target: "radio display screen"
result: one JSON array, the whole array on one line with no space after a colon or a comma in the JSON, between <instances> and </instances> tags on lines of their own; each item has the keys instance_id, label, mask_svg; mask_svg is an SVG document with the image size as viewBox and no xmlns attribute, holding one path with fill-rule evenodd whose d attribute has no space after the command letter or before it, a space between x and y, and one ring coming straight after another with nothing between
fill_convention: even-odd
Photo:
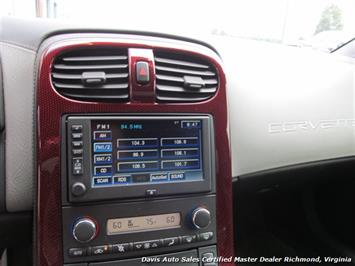
<instances>
[{"instance_id":1,"label":"radio display screen","mask_svg":"<svg viewBox=\"0 0 355 266\"><path fill-rule=\"evenodd\" d=\"M144 184L186 182L199 181L203 180L202 149L202 120L188 119L122 119L118 120L91 120L92 146L92 187L113 186L128 186Z\"/></svg>"}]
</instances>

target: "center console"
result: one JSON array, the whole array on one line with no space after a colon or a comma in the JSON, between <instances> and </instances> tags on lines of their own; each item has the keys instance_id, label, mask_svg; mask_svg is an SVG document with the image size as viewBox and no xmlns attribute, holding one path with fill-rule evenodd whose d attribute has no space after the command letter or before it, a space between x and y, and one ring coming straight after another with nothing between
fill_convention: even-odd
<instances>
[{"instance_id":1,"label":"center console","mask_svg":"<svg viewBox=\"0 0 355 266\"><path fill-rule=\"evenodd\" d=\"M137 257L188 249L209 245L212 253L216 253L216 211L213 118L208 115L151 115L147 116L137 115L65 115L62 120L63 137L62 150L62 180L63 246L65 263Z\"/></svg>"},{"instance_id":2,"label":"center console","mask_svg":"<svg viewBox=\"0 0 355 266\"><path fill-rule=\"evenodd\" d=\"M54 36L44 41L38 54L37 107L37 170L36 249L35 266L58 266L165 265L224 266L232 263L213 260L217 257L230 257L234 254L232 208L231 166L228 127L226 83L221 61L217 53L210 46L192 40L172 39L161 37L100 33L95 34L81 33Z\"/></svg>"}]
</instances>

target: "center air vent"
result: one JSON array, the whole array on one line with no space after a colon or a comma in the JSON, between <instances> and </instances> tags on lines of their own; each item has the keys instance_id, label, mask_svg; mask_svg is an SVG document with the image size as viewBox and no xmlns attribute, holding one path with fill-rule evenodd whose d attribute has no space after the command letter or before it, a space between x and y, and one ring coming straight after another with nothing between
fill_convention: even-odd
<instances>
[{"instance_id":1,"label":"center air vent","mask_svg":"<svg viewBox=\"0 0 355 266\"><path fill-rule=\"evenodd\" d=\"M58 92L66 97L80 100L95 101L128 101L129 97L129 77L127 49L117 49L110 47L89 48L73 50L62 54L56 58L52 67L52 83Z\"/></svg>"},{"instance_id":2,"label":"center air vent","mask_svg":"<svg viewBox=\"0 0 355 266\"><path fill-rule=\"evenodd\" d=\"M216 93L218 85L218 77L215 69L211 63L196 56L192 56L184 54L161 52L155 52L156 87L156 97L159 102L194 102L203 101L211 98Z\"/></svg>"}]
</instances>

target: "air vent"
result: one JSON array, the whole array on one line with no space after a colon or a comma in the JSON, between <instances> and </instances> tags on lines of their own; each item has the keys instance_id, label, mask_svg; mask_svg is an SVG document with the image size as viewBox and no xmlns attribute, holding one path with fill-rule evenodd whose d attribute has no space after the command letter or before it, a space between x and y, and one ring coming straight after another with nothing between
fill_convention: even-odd
<instances>
[{"instance_id":1,"label":"air vent","mask_svg":"<svg viewBox=\"0 0 355 266\"><path fill-rule=\"evenodd\" d=\"M192 56L184 54L180 54L160 52L155 52L155 59L156 81L156 97L158 102L197 102L206 100L210 98L216 93L218 86L218 77L215 69L211 63L196 56Z\"/></svg>"},{"instance_id":2,"label":"air vent","mask_svg":"<svg viewBox=\"0 0 355 266\"><path fill-rule=\"evenodd\" d=\"M128 56L127 49L117 49L110 47L102 48L89 48L74 50L64 53L55 59L52 69L52 81L53 85L59 93L69 98L88 101L128 101L129 97L129 85Z\"/></svg>"}]
</instances>

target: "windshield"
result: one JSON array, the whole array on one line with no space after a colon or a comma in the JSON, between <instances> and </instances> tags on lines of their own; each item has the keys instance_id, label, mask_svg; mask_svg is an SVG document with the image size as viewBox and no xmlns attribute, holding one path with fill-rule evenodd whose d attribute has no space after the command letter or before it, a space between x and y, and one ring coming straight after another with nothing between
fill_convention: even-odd
<instances>
[{"instance_id":1,"label":"windshield","mask_svg":"<svg viewBox=\"0 0 355 266\"><path fill-rule=\"evenodd\" d=\"M129 0L17 0L0 0L0 14L21 17L39 17L63 20L67 22L82 22L87 21L95 25L109 25L118 29L125 29L155 31L183 35L207 34L221 37L244 38L324 51L329 52L355 37L355 0L239 0L233 1L227 0Z\"/></svg>"}]
</instances>

